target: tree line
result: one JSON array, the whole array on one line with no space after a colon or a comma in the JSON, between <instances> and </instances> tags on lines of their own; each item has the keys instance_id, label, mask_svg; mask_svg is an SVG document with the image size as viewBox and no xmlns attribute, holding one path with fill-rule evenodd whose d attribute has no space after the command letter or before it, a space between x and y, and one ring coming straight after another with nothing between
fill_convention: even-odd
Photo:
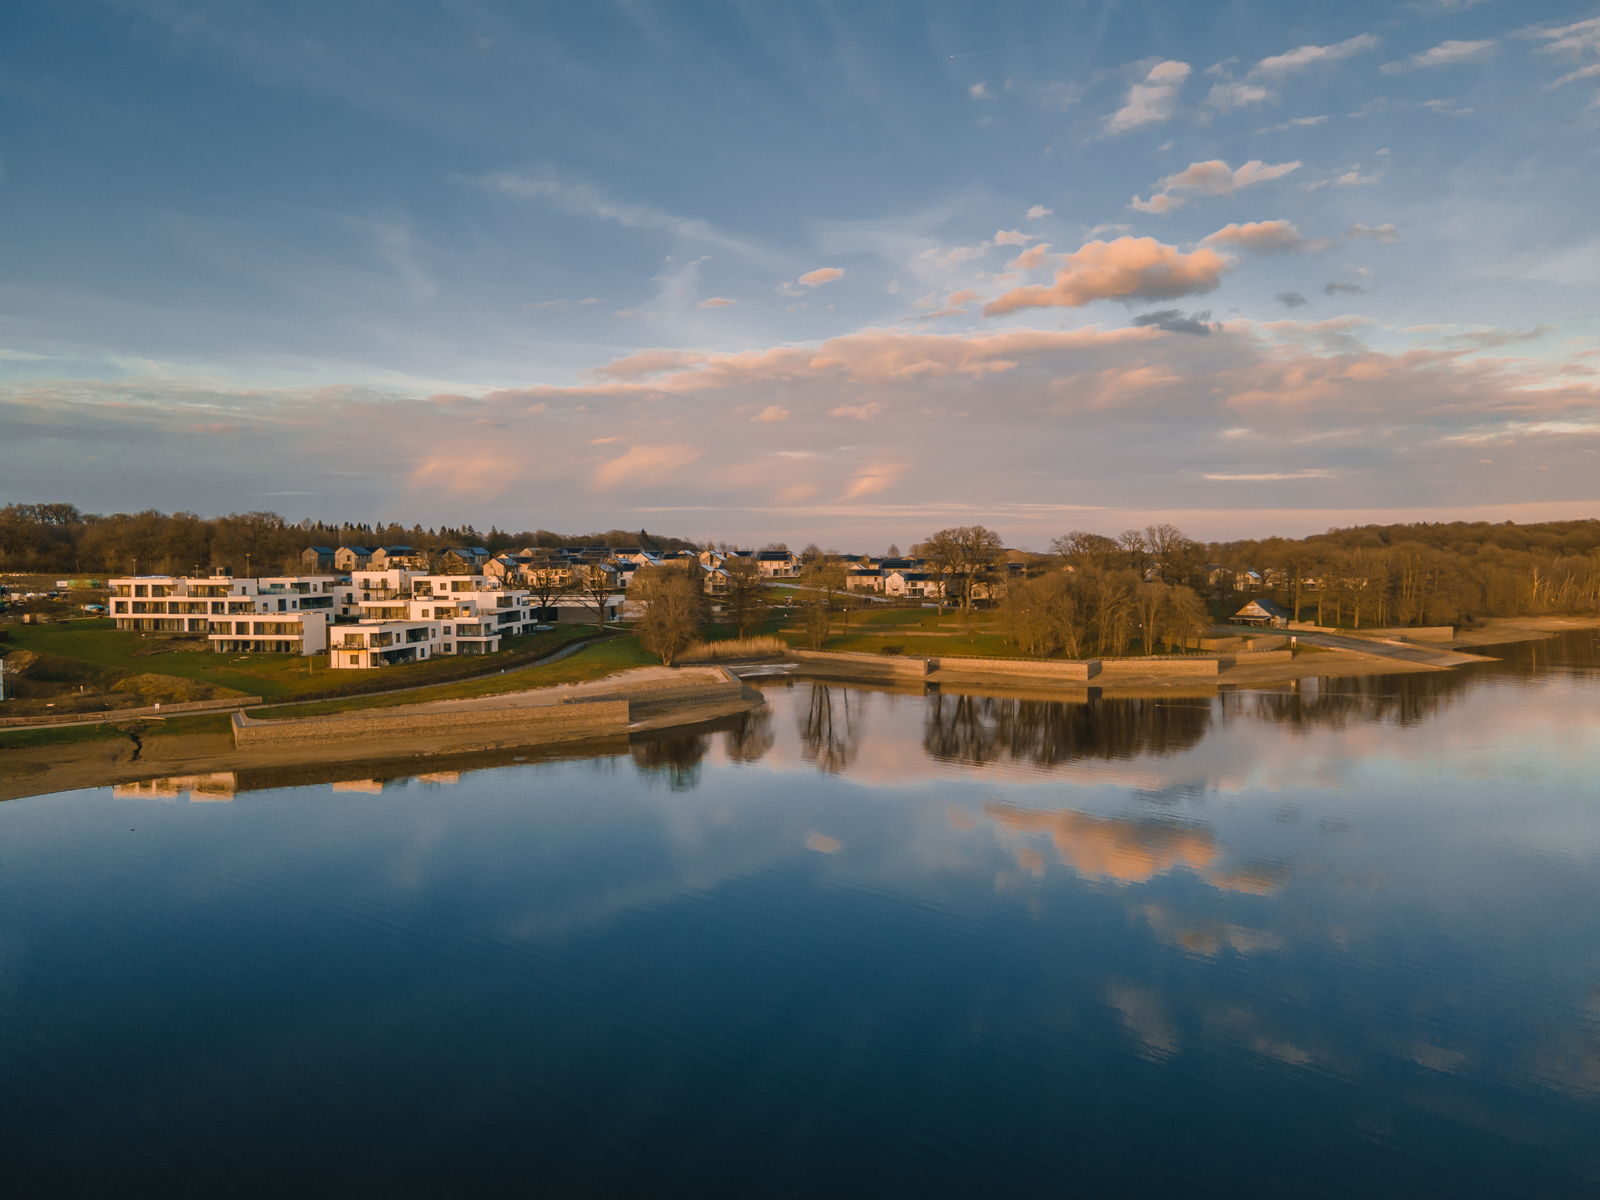
<instances>
[{"instance_id":1,"label":"tree line","mask_svg":"<svg viewBox=\"0 0 1600 1200\"><path fill-rule=\"evenodd\" d=\"M0 507L0 570L12 572L80 574L188 574L226 567L238 575L299 573L301 552L310 547L409 545L418 554L437 554L456 546L482 546L494 553L529 547L549 548L573 544L639 547L656 553L697 548L694 542L639 530L567 535L541 530L513 532L492 528L485 534L472 526L406 527L400 524L305 521L291 523L273 512L252 512L207 518L191 512L163 513L155 510L105 515L86 513L69 504L13 504Z\"/></svg>"}]
</instances>

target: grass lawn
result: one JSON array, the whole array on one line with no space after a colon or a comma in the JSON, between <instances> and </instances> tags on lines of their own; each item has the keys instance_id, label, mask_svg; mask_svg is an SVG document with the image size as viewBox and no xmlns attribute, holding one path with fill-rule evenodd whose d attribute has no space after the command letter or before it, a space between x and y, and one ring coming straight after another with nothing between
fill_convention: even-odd
<instances>
[{"instance_id":1,"label":"grass lawn","mask_svg":"<svg viewBox=\"0 0 1600 1200\"><path fill-rule=\"evenodd\" d=\"M484 678L424 688L417 691L386 695L359 697L252 711L251 717L288 719L362 709L493 695L600 679L615 672L642 666L660 665L658 658L644 650L635 636L611 640L588 647L561 661Z\"/></svg>"},{"instance_id":2,"label":"grass lawn","mask_svg":"<svg viewBox=\"0 0 1600 1200\"><path fill-rule=\"evenodd\" d=\"M0 749L15 749L128 739L126 728L137 728L141 738L146 739L191 734L230 734L231 715L225 714L202 714L160 720L148 718L133 718L97 726L43 727L26 727L15 729L0 729Z\"/></svg>"},{"instance_id":3,"label":"grass lawn","mask_svg":"<svg viewBox=\"0 0 1600 1200\"><path fill-rule=\"evenodd\" d=\"M538 655L595 632L591 625L562 627L529 636L505 639L498 654L474 657L446 656L415 664L403 664L372 670L331 671L325 657L269 654L233 655L214 653L207 648L148 651L170 643L158 635L146 638L136 633L116 630L110 618L37 626L9 625L11 647L52 653L115 669L176 676L271 700L335 691L351 694L422 685L470 667L485 670Z\"/></svg>"}]
</instances>

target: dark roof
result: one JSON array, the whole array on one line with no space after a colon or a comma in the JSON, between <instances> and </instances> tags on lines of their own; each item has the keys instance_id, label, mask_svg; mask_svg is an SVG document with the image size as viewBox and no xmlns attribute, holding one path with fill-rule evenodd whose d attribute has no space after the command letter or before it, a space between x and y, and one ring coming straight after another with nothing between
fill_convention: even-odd
<instances>
[{"instance_id":1,"label":"dark roof","mask_svg":"<svg viewBox=\"0 0 1600 1200\"><path fill-rule=\"evenodd\" d=\"M348 546L340 548L349 551L356 555L370 557L371 551L363 547L357 546Z\"/></svg>"},{"instance_id":2,"label":"dark roof","mask_svg":"<svg viewBox=\"0 0 1600 1200\"><path fill-rule=\"evenodd\" d=\"M388 546L381 548L386 555L406 554L407 555L414 553L413 549L409 546Z\"/></svg>"},{"instance_id":3,"label":"dark roof","mask_svg":"<svg viewBox=\"0 0 1600 1200\"><path fill-rule=\"evenodd\" d=\"M319 557L324 556L332 556L335 552L332 548L321 546L307 547L303 553L316 553Z\"/></svg>"},{"instance_id":4,"label":"dark roof","mask_svg":"<svg viewBox=\"0 0 1600 1200\"><path fill-rule=\"evenodd\" d=\"M792 552L786 551L760 551L755 555L759 560L768 561L778 561L792 559L794 556Z\"/></svg>"},{"instance_id":5,"label":"dark roof","mask_svg":"<svg viewBox=\"0 0 1600 1200\"><path fill-rule=\"evenodd\" d=\"M1288 618L1291 614L1273 601L1266 598L1258 598L1246 603L1235 615L1240 615L1253 604L1258 606L1270 616L1277 618Z\"/></svg>"}]
</instances>

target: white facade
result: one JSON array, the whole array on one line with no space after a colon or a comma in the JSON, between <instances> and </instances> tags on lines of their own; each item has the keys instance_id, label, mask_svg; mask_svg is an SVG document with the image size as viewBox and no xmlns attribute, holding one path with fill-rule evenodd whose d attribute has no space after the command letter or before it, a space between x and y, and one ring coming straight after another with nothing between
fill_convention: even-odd
<instances>
[{"instance_id":1,"label":"white facade","mask_svg":"<svg viewBox=\"0 0 1600 1200\"><path fill-rule=\"evenodd\" d=\"M205 634L214 651L313 654L326 649L326 630L336 600L334 576L290 576L238 579L227 576L200 577L142 576L110 579L109 610L119 629L131 631Z\"/></svg>"},{"instance_id":2,"label":"white facade","mask_svg":"<svg viewBox=\"0 0 1600 1200\"><path fill-rule=\"evenodd\" d=\"M336 626L329 649L329 666L336 669L368 669L404 663L425 661L440 654L443 636L440 624L434 621L400 619L363 621L357 624Z\"/></svg>"}]
</instances>

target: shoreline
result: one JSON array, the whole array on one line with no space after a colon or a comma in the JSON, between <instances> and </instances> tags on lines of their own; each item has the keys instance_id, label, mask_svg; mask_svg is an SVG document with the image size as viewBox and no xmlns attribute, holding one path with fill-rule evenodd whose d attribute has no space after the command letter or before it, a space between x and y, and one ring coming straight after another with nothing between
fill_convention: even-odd
<instances>
[{"instance_id":1,"label":"shoreline","mask_svg":"<svg viewBox=\"0 0 1600 1200\"><path fill-rule=\"evenodd\" d=\"M359 763L385 763L392 776L426 774L456 759L489 757L492 766L544 756L580 757L624 751L634 736L706 725L751 711L766 703L759 689L741 679L737 695L724 686L708 690L681 687L683 669L641 668L596 681L475 698L349 712L328 717L252 721L262 727L332 722L353 727L400 715L434 723L448 713L493 711L509 715L547 709L629 699L627 722L592 728L566 727L545 737L513 725L466 730L297 740L283 745L240 746L231 733L178 733L146 737L140 746L125 738L6 749L0 759L0 801L102 786L127 786L164 778L295 772L316 776L359 770ZM1218 656L1238 660L1212 674L1138 673L1127 659L1114 675L1082 681L1028 679L1021 671L990 677L967 671L941 679L939 670L891 675L887 659L874 675L854 678L809 669L773 670L774 659L733 664L740 670L713 669L730 680L745 674L754 679L800 678L858 684L909 694L926 695L929 683L951 693L1070 702L1100 699L1205 698L1236 690L1293 686L1304 678L1347 678L1456 669L1341 648L1294 655L1293 660L1250 663L1248 655ZM1508 618L1491 620L1442 645L1479 647L1550 638L1577 629L1600 629L1600 618Z\"/></svg>"}]
</instances>

